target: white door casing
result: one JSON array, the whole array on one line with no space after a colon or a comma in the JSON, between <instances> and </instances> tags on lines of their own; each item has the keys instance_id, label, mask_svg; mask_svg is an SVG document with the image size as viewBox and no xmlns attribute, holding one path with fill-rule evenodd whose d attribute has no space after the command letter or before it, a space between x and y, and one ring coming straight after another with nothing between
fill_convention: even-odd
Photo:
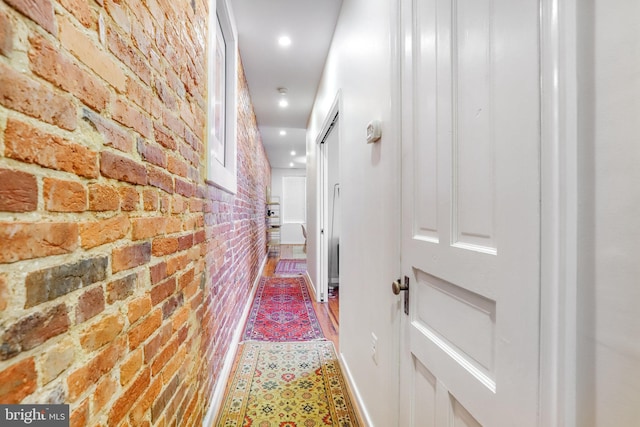
<instances>
[{"instance_id":1,"label":"white door casing","mask_svg":"<svg viewBox=\"0 0 640 427\"><path fill-rule=\"evenodd\" d=\"M410 314L402 319L400 426L533 426L538 424L539 392L540 224L540 122L539 1L531 0L516 2L505 0L402 0L401 7L402 102L402 271L410 280Z\"/></svg>"}]
</instances>

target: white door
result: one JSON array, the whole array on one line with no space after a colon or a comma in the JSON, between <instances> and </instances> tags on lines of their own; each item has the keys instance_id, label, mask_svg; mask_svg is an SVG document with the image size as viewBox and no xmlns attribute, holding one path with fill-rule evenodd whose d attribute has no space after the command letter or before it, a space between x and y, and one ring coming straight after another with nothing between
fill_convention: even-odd
<instances>
[{"instance_id":1,"label":"white door","mask_svg":"<svg viewBox=\"0 0 640 427\"><path fill-rule=\"evenodd\" d=\"M410 315L402 315L401 394L400 426L534 426L538 424L539 352L540 180L539 153L540 142L539 5L537 0L402 0L402 274L410 280Z\"/></svg>"}]
</instances>

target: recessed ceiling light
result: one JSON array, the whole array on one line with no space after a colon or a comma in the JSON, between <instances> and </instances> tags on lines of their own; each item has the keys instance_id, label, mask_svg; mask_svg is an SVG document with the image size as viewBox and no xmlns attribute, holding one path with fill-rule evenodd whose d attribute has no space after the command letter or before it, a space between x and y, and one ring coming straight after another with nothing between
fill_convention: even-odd
<instances>
[{"instance_id":1,"label":"recessed ceiling light","mask_svg":"<svg viewBox=\"0 0 640 427\"><path fill-rule=\"evenodd\" d=\"M288 106L289 104L287 100L285 99L280 99L279 103L278 103L280 107L284 108Z\"/></svg>"},{"instance_id":2,"label":"recessed ceiling light","mask_svg":"<svg viewBox=\"0 0 640 427\"><path fill-rule=\"evenodd\" d=\"M295 156L296 154L296 153L293 149L290 153L291 156Z\"/></svg>"},{"instance_id":3,"label":"recessed ceiling light","mask_svg":"<svg viewBox=\"0 0 640 427\"><path fill-rule=\"evenodd\" d=\"M287 47L290 46L292 41L291 41L290 37L284 35L280 37L279 36L278 41L279 45L283 47Z\"/></svg>"},{"instance_id":4,"label":"recessed ceiling light","mask_svg":"<svg viewBox=\"0 0 640 427\"><path fill-rule=\"evenodd\" d=\"M289 164L290 167L293 167L294 165L293 161L292 163L291 161Z\"/></svg>"},{"instance_id":5,"label":"recessed ceiling light","mask_svg":"<svg viewBox=\"0 0 640 427\"><path fill-rule=\"evenodd\" d=\"M280 130L279 134L282 136L285 136L287 134L286 130Z\"/></svg>"}]
</instances>

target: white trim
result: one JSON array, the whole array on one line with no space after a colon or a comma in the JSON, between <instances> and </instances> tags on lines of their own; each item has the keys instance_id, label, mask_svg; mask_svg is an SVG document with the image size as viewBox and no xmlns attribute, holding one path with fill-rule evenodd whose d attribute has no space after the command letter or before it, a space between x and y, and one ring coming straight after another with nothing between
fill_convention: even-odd
<instances>
[{"instance_id":1,"label":"white trim","mask_svg":"<svg viewBox=\"0 0 640 427\"><path fill-rule=\"evenodd\" d=\"M318 210L320 214L318 218L317 241L316 245L318 257L318 280L317 295L328 295L328 283L329 279L328 264L328 232L320 233L324 228L328 216L327 203L324 203L326 195L328 191L327 184L328 165L325 156L325 152L322 148L323 142L333 127L334 120L338 117L341 110L342 96L340 89L336 95L323 123L320 131L316 139L317 161L317 174L319 177L317 188L320 190L316 193ZM338 144L340 144L340 134L338 134ZM319 296L315 301L320 302Z\"/></svg>"},{"instance_id":2,"label":"white trim","mask_svg":"<svg viewBox=\"0 0 640 427\"><path fill-rule=\"evenodd\" d=\"M232 339L226 354L225 359L213 392L207 412L203 420L203 427L212 427L216 416L223 403L226 386L230 378L231 372L246 320L249 314L256 291L269 255L265 255L263 260L259 269L259 273L254 281L251 291L244 309L241 316L241 320L233 334Z\"/></svg>"},{"instance_id":3,"label":"white trim","mask_svg":"<svg viewBox=\"0 0 640 427\"><path fill-rule=\"evenodd\" d=\"M373 427L375 426L372 420L370 415L366 409L363 398L356 384L351 372L345 359L342 353L339 353L338 360L351 393L351 396L355 401L357 408L354 408L364 420L366 426Z\"/></svg>"},{"instance_id":4,"label":"white trim","mask_svg":"<svg viewBox=\"0 0 640 427\"><path fill-rule=\"evenodd\" d=\"M238 64L238 39L236 26L229 0L209 0L208 39L207 53L208 57L207 74L208 82L207 119L205 145L211 140L213 117L214 112L212 99L215 88L214 64L216 40L216 31L218 24L218 20L227 45L225 70L226 74L225 117L225 165L221 165L211 154L210 149L206 147L207 180L208 182L233 194L237 193L237 108L238 92L237 88Z\"/></svg>"},{"instance_id":5,"label":"white trim","mask_svg":"<svg viewBox=\"0 0 640 427\"><path fill-rule=\"evenodd\" d=\"M540 329L540 410L539 425L546 427L574 427L576 422L577 298L577 186L578 182L577 167L578 152L577 129L577 42L576 0L541 0L540 60L541 64L541 296Z\"/></svg>"}]
</instances>

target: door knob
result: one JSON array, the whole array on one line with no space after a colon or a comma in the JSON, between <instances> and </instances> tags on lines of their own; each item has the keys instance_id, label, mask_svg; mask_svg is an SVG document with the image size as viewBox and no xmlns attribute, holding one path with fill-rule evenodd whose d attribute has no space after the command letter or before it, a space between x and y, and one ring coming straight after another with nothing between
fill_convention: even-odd
<instances>
[{"instance_id":1,"label":"door knob","mask_svg":"<svg viewBox=\"0 0 640 427\"><path fill-rule=\"evenodd\" d=\"M399 295L401 291L407 291L410 289L409 288L408 284L403 284L400 279L398 279L392 283L392 290L395 295Z\"/></svg>"}]
</instances>

